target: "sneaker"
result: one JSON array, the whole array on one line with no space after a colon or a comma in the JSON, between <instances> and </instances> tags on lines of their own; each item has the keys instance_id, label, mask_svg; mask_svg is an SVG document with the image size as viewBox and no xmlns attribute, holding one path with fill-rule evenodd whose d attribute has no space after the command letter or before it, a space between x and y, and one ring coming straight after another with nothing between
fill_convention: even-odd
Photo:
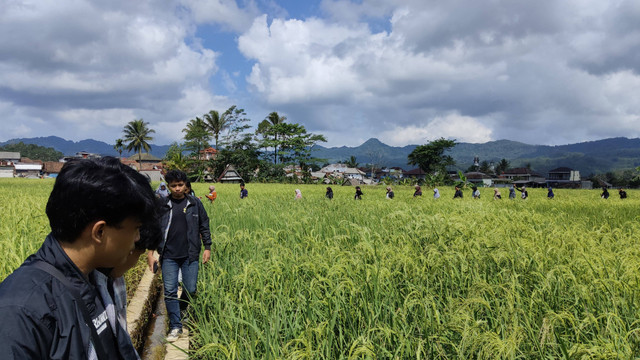
<instances>
[{"instance_id":1,"label":"sneaker","mask_svg":"<svg viewBox=\"0 0 640 360\"><path fill-rule=\"evenodd\" d=\"M174 342L178 340L182 332L182 329L179 328L175 328L171 330L167 336L166 339L167 342Z\"/></svg>"}]
</instances>

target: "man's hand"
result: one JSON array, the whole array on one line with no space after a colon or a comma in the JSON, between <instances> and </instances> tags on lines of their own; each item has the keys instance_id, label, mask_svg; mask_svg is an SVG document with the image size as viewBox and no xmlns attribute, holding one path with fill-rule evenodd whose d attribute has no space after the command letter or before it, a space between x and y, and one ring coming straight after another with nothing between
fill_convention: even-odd
<instances>
[{"instance_id":1,"label":"man's hand","mask_svg":"<svg viewBox=\"0 0 640 360\"><path fill-rule=\"evenodd\" d=\"M202 257L202 261L204 265L205 264L210 260L211 251L209 250L204 250Z\"/></svg>"},{"instance_id":2,"label":"man's hand","mask_svg":"<svg viewBox=\"0 0 640 360\"><path fill-rule=\"evenodd\" d=\"M154 265L157 261L154 256L154 252L153 250L149 250L147 254L147 261L149 266L149 270L153 272L154 268Z\"/></svg>"}]
</instances>

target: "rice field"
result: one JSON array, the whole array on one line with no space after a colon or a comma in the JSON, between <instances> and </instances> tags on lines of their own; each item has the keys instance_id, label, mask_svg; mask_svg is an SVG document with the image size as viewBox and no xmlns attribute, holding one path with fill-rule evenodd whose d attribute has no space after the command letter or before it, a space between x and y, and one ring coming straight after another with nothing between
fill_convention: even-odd
<instances>
[{"instance_id":1,"label":"rice field","mask_svg":"<svg viewBox=\"0 0 640 360\"><path fill-rule=\"evenodd\" d=\"M475 201L466 190L464 199L453 200L453 188L440 187L442 198L436 201L430 197L431 189L423 188L424 197L412 199L413 188L394 186L395 200L384 199L384 187L363 187L363 201L353 201L354 188L334 186L334 201L324 199L324 185L300 185L248 184L249 198L240 201L238 184L216 184L219 199L213 204L204 204L210 215L213 238L212 261L201 268L197 294L189 319L193 358L208 359L580 359L635 358L640 356L640 251L636 234L640 232L639 191L629 191L629 199L620 200L613 190L610 200L600 200L598 190L555 190L556 200L546 200L546 189L529 189L530 200L492 200L492 189L481 189L482 197ZM0 201L4 210L0 220L0 249L9 256L0 269L2 279L36 249L48 231L44 208L52 182L0 179ZM194 191L204 197L207 184L194 184ZM303 199L294 201L295 188L302 189Z\"/></svg>"}]
</instances>

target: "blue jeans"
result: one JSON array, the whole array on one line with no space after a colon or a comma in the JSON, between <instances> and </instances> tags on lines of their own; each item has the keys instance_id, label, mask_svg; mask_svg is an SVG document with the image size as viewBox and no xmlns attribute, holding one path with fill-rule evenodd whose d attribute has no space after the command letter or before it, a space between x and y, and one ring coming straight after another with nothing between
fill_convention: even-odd
<instances>
[{"instance_id":1,"label":"blue jeans","mask_svg":"<svg viewBox=\"0 0 640 360\"><path fill-rule=\"evenodd\" d=\"M199 262L186 259L179 260L169 259L163 259L161 265L164 289L164 299L167 312L169 319L169 330L176 328L182 329L181 314L181 301L186 301L177 298L178 282L178 274L181 269L182 272L183 294L182 298L186 299L190 298L185 295L185 290L191 298L195 295L196 290Z\"/></svg>"}]
</instances>

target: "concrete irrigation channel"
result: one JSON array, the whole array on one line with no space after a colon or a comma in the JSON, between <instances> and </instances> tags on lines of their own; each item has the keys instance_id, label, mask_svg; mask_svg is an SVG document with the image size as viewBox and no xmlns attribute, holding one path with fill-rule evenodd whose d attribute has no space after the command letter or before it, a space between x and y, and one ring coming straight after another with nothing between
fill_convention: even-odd
<instances>
[{"instance_id":1,"label":"concrete irrigation channel","mask_svg":"<svg viewBox=\"0 0 640 360\"><path fill-rule=\"evenodd\" d=\"M128 329L133 343L143 360L175 360L188 359L189 336L182 337L177 341L171 344L165 342L166 328L166 313L164 306L160 276L146 269L139 283L134 295L127 308L127 317Z\"/></svg>"}]
</instances>

